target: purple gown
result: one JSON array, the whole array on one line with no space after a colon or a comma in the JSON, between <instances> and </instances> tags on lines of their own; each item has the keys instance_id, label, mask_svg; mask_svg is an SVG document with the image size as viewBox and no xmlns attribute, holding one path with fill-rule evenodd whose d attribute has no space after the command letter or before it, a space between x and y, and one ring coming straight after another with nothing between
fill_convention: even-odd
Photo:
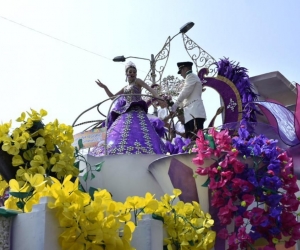
<instances>
[{"instance_id":1,"label":"purple gown","mask_svg":"<svg viewBox=\"0 0 300 250\"><path fill-rule=\"evenodd\" d=\"M111 112L108 120L107 133L107 155L118 154L165 154L166 150L165 145L157 133L163 129L163 124L156 121L150 121L147 115L148 108L146 102L141 99L141 96L135 95L130 96L123 96L117 99L115 106ZM98 146L93 148L89 154L96 157L105 155L105 147L99 143ZM134 84L124 87L124 94L141 94L140 88Z\"/></svg>"}]
</instances>

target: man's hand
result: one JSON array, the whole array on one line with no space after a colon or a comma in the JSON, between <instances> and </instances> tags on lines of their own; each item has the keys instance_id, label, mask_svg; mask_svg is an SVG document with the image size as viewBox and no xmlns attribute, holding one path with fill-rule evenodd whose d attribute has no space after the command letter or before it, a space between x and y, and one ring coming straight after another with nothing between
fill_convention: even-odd
<instances>
[{"instance_id":1,"label":"man's hand","mask_svg":"<svg viewBox=\"0 0 300 250\"><path fill-rule=\"evenodd\" d=\"M158 103L161 108L163 108L167 107L167 103L165 101L159 100L158 99Z\"/></svg>"},{"instance_id":2,"label":"man's hand","mask_svg":"<svg viewBox=\"0 0 300 250\"><path fill-rule=\"evenodd\" d=\"M174 112L175 113L177 109L178 105L176 103L172 105L174 106L171 107L171 112Z\"/></svg>"}]
</instances>

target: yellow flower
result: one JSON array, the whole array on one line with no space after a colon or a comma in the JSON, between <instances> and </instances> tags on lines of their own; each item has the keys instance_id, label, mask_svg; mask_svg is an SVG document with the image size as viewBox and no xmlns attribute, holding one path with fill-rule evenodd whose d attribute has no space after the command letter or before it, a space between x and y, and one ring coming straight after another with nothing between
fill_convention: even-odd
<instances>
[{"instance_id":1,"label":"yellow flower","mask_svg":"<svg viewBox=\"0 0 300 250\"><path fill-rule=\"evenodd\" d=\"M23 185L18 184L21 183L14 179L11 179L9 182L10 191L13 192L27 192L30 188L31 187L27 184Z\"/></svg>"},{"instance_id":2,"label":"yellow flower","mask_svg":"<svg viewBox=\"0 0 300 250\"><path fill-rule=\"evenodd\" d=\"M148 214L155 212L158 208L159 204L158 206L158 201L154 199L154 195L150 194L151 193L146 193L145 198L145 204L144 211L147 215Z\"/></svg>"},{"instance_id":3,"label":"yellow flower","mask_svg":"<svg viewBox=\"0 0 300 250\"><path fill-rule=\"evenodd\" d=\"M175 189L174 188L173 193L175 196L175 197L179 197L177 196L181 195L182 191L179 189Z\"/></svg>"},{"instance_id":4,"label":"yellow flower","mask_svg":"<svg viewBox=\"0 0 300 250\"><path fill-rule=\"evenodd\" d=\"M10 141L4 141L2 147L1 147L3 151L5 151L9 154L11 155L15 155L19 154L19 144L16 142ZM11 143L13 142L13 144Z\"/></svg>"},{"instance_id":5,"label":"yellow flower","mask_svg":"<svg viewBox=\"0 0 300 250\"><path fill-rule=\"evenodd\" d=\"M40 194L38 193L36 193L34 194L27 199L24 207L24 212L26 212L27 213L32 211L32 207L37 204L38 204L40 199Z\"/></svg>"},{"instance_id":6,"label":"yellow flower","mask_svg":"<svg viewBox=\"0 0 300 250\"><path fill-rule=\"evenodd\" d=\"M16 119L17 122L21 122L25 121L26 115L26 113L24 112L22 112L20 117Z\"/></svg>"},{"instance_id":7,"label":"yellow flower","mask_svg":"<svg viewBox=\"0 0 300 250\"><path fill-rule=\"evenodd\" d=\"M45 139L42 137L38 137L36 140L35 145L39 147L43 146L45 143Z\"/></svg>"},{"instance_id":8,"label":"yellow flower","mask_svg":"<svg viewBox=\"0 0 300 250\"><path fill-rule=\"evenodd\" d=\"M41 121L43 116L47 115L47 112L46 111L42 109L40 110L40 114L36 111L32 109L31 108L31 113L27 112L27 113L30 117L32 121Z\"/></svg>"},{"instance_id":9,"label":"yellow flower","mask_svg":"<svg viewBox=\"0 0 300 250\"><path fill-rule=\"evenodd\" d=\"M4 180L2 176L0 174L0 196L3 196L5 191L8 187L8 183Z\"/></svg>"},{"instance_id":10,"label":"yellow flower","mask_svg":"<svg viewBox=\"0 0 300 250\"><path fill-rule=\"evenodd\" d=\"M40 174L30 175L27 174L29 173L25 173L24 176L27 182L28 181L32 187L34 187L36 192L42 191L44 189L46 181L44 180L44 176Z\"/></svg>"},{"instance_id":11,"label":"yellow flower","mask_svg":"<svg viewBox=\"0 0 300 250\"><path fill-rule=\"evenodd\" d=\"M10 196L5 202L4 204L6 208L13 210L20 210L17 206L18 199L16 197Z\"/></svg>"},{"instance_id":12,"label":"yellow flower","mask_svg":"<svg viewBox=\"0 0 300 250\"><path fill-rule=\"evenodd\" d=\"M10 119L10 122L6 123L0 125L0 141L4 140L2 138L2 137L6 138L8 133L9 133L9 131L11 127L12 122Z\"/></svg>"},{"instance_id":13,"label":"yellow flower","mask_svg":"<svg viewBox=\"0 0 300 250\"><path fill-rule=\"evenodd\" d=\"M43 117L47 115L47 111L43 109L41 109L40 112L41 117Z\"/></svg>"},{"instance_id":14,"label":"yellow flower","mask_svg":"<svg viewBox=\"0 0 300 250\"><path fill-rule=\"evenodd\" d=\"M37 154L39 155L36 155L32 158L34 159L30 161L30 165L33 167L37 167L43 165L44 161L44 155L43 155Z\"/></svg>"},{"instance_id":15,"label":"yellow flower","mask_svg":"<svg viewBox=\"0 0 300 250\"><path fill-rule=\"evenodd\" d=\"M125 204L124 204L127 209L136 209L141 208L145 206L145 201L142 197L134 196L132 197L130 196L126 198Z\"/></svg>"},{"instance_id":16,"label":"yellow flower","mask_svg":"<svg viewBox=\"0 0 300 250\"><path fill-rule=\"evenodd\" d=\"M15 166L19 166L24 164L23 158L19 155L14 155L12 159L12 165Z\"/></svg>"}]
</instances>

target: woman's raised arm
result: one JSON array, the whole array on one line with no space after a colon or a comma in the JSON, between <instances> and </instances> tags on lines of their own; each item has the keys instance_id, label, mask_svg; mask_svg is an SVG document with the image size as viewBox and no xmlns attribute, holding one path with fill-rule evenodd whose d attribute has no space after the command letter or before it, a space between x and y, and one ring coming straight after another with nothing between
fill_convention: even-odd
<instances>
[{"instance_id":1,"label":"woman's raised arm","mask_svg":"<svg viewBox=\"0 0 300 250\"><path fill-rule=\"evenodd\" d=\"M143 81L142 80L137 78L136 81L137 84L146 89L154 96L152 97L159 98L160 98L154 89L152 88ZM157 99L159 100L157 100L159 104L162 107L160 108L164 108L167 107L167 103L164 101Z\"/></svg>"},{"instance_id":2,"label":"woman's raised arm","mask_svg":"<svg viewBox=\"0 0 300 250\"><path fill-rule=\"evenodd\" d=\"M95 81L99 87L103 88L108 96L109 97L113 100L114 98L111 97L116 96L113 94L112 93L105 84L104 84L98 79ZM116 95L117 95L123 94L123 89L119 91Z\"/></svg>"}]
</instances>

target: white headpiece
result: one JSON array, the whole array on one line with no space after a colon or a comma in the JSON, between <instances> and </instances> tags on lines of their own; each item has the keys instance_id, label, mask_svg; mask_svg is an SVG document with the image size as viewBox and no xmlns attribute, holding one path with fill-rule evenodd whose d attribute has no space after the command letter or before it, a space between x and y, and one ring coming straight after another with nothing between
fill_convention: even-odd
<instances>
[{"instance_id":1,"label":"white headpiece","mask_svg":"<svg viewBox=\"0 0 300 250\"><path fill-rule=\"evenodd\" d=\"M125 72L127 72L127 69L131 67L135 68L136 70L136 66L133 62L129 61L128 61L125 66Z\"/></svg>"}]
</instances>

